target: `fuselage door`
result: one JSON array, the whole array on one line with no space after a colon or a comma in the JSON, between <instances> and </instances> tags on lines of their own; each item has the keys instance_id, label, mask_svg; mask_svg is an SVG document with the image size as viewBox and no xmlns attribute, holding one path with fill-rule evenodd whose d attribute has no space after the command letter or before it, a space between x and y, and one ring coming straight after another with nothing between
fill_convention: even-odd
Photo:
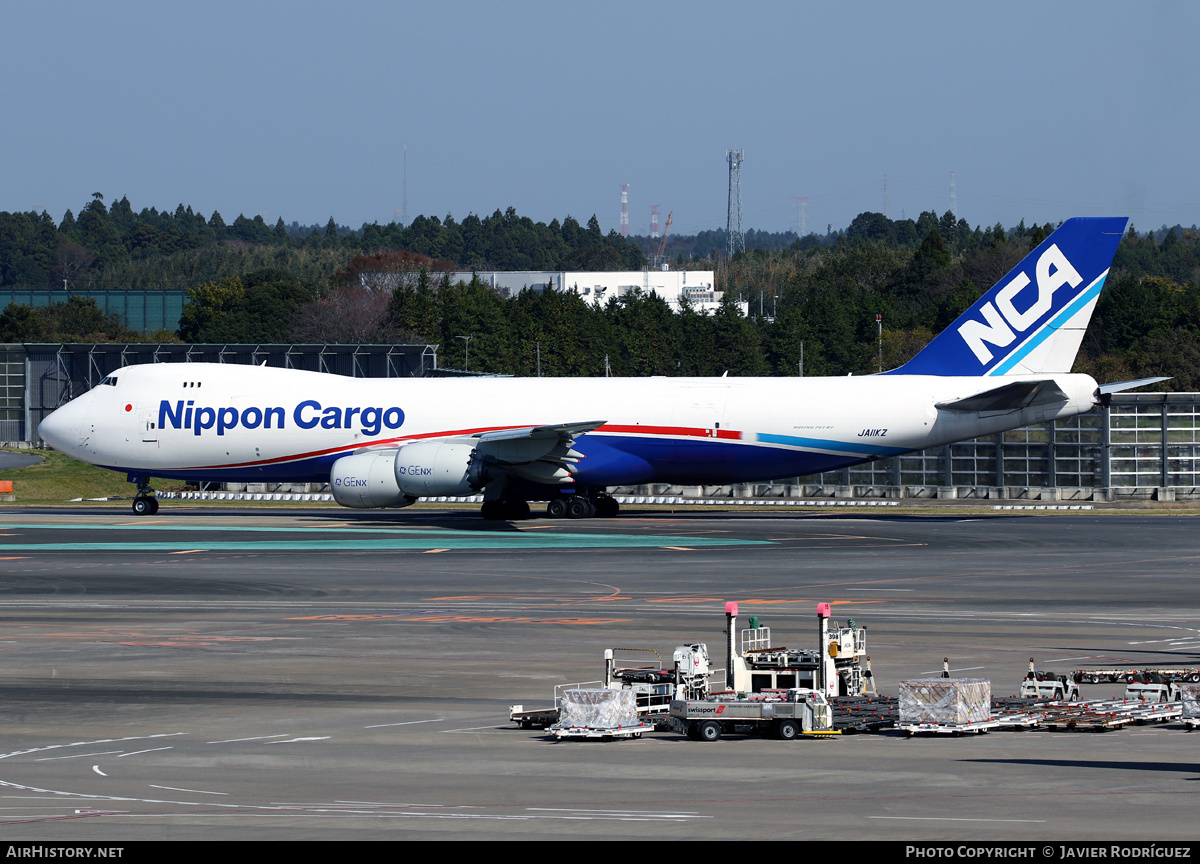
<instances>
[{"instance_id":1,"label":"fuselage door","mask_svg":"<svg viewBox=\"0 0 1200 864\"><path fill-rule=\"evenodd\" d=\"M141 440L145 443L157 443L158 439L157 418L153 410L143 410L139 412L139 423L141 431Z\"/></svg>"}]
</instances>

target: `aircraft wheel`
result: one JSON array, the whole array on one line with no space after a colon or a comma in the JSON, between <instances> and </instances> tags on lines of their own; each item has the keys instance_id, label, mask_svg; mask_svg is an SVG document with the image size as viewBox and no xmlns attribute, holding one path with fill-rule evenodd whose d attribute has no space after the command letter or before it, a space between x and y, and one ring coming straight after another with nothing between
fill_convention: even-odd
<instances>
[{"instance_id":1,"label":"aircraft wheel","mask_svg":"<svg viewBox=\"0 0 1200 864\"><path fill-rule=\"evenodd\" d=\"M155 509L153 506L155 499L144 497L136 497L132 503L132 510L135 515L140 516L153 515Z\"/></svg>"},{"instance_id":2,"label":"aircraft wheel","mask_svg":"<svg viewBox=\"0 0 1200 864\"><path fill-rule=\"evenodd\" d=\"M503 502L497 501L487 501L482 504L480 512L482 517L486 520L499 520L504 518L504 507Z\"/></svg>"},{"instance_id":3,"label":"aircraft wheel","mask_svg":"<svg viewBox=\"0 0 1200 864\"><path fill-rule=\"evenodd\" d=\"M613 518L617 516L620 508L618 502L613 498L609 496L602 496L596 500L596 514L601 518Z\"/></svg>"},{"instance_id":4,"label":"aircraft wheel","mask_svg":"<svg viewBox=\"0 0 1200 864\"><path fill-rule=\"evenodd\" d=\"M595 512L594 508L586 498L580 497L574 497L567 506L567 513L569 517L574 519L591 517Z\"/></svg>"},{"instance_id":5,"label":"aircraft wheel","mask_svg":"<svg viewBox=\"0 0 1200 864\"><path fill-rule=\"evenodd\" d=\"M567 516L567 503L563 498L559 497L549 501L546 508L546 513L549 518L562 518Z\"/></svg>"},{"instance_id":6,"label":"aircraft wheel","mask_svg":"<svg viewBox=\"0 0 1200 864\"><path fill-rule=\"evenodd\" d=\"M530 509L528 502L520 500L512 500L504 502L504 517L510 520L516 521L528 519L530 516Z\"/></svg>"}]
</instances>

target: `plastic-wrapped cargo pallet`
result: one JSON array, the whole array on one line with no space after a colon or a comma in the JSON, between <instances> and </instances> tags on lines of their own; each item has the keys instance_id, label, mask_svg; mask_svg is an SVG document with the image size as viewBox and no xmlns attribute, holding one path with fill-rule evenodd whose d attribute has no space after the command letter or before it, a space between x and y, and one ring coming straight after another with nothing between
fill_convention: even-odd
<instances>
[{"instance_id":1,"label":"plastic-wrapped cargo pallet","mask_svg":"<svg viewBox=\"0 0 1200 864\"><path fill-rule=\"evenodd\" d=\"M635 692L629 689L614 690L606 689L575 689L562 692L560 703L560 718L555 727L582 727L603 729L637 725L638 721Z\"/></svg>"},{"instance_id":2,"label":"plastic-wrapped cargo pallet","mask_svg":"<svg viewBox=\"0 0 1200 864\"><path fill-rule=\"evenodd\" d=\"M961 679L935 678L901 681L899 688L899 719L901 723L968 724L989 721L991 716L991 694L990 681L986 679Z\"/></svg>"},{"instance_id":3,"label":"plastic-wrapped cargo pallet","mask_svg":"<svg viewBox=\"0 0 1200 864\"><path fill-rule=\"evenodd\" d=\"M1181 686L1180 691L1182 698L1182 716L1185 718L1200 718L1200 685L1190 684Z\"/></svg>"}]
</instances>

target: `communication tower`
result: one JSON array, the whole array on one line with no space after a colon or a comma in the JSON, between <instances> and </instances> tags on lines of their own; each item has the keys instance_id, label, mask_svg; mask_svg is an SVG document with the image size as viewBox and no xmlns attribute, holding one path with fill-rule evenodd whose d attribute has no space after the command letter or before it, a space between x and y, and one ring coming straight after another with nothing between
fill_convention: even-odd
<instances>
[{"instance_id":1,"label":"communication tower","mask_svg":"<svg viewBox=\"0 0 1200 864\"><path fill-rule=\"evenodd\" d=\"M621 207L619 227L619 232L621 236L627 238L629 234L628 201L627 196L628 184L624 183L620 185L622 189L621 198Z\"/></svg>"},{"instance_id":2,"label":"communication tower","mask_svg":"<svg viewBox=\"0 0 1200 864\"><path fill-rule=\"evenodd\" d=\"M888 178L887 174L884 174L883 181L883 215L890 220L889 190L888 185Z\"/></svg>"},{"instance_id":3,"label":"communication tower","mask_svg":"<svg viewBox=\"0 0 1200 864\"><path fill-rule=\"evenodd\" d=\"M661 205L655 204L650 205L651 213L651 220L650 235L652 239L656 239L660 236L659 227L659 208Z\"/></svg>"},{"instance_id":4,"label":"communication tower","mask_svg":"<svg viewBox=\"0 0 1200 864\"><path fill-rule=\"evenodd\" d=\"M806 204L809 196L789 196L791 200L798 201L798 238L806 237L808 233L807 223Z\"/></svg>"},{"instance_id":5,"label":"communication tower","mask_svg":"<svg viewBox=\"0 0 1200 864\"><path fill-rule=\"evenodd\" d=\"M958 216L955 179L955 171L950 171L950 212L957 218Z\"/></svg>"},{"instance_id":6,"label":"communication tower","mask_svg":"<svg viewBox=\"0 0 1200 864\"><path fill-rule=\"evenodd\" d=\"M740 169L743 159L743 149L727 149L727 161L729 168L729 183L727 220L728 256L732 257L737 251L745 251L745 246L742 219L742 210L740 180Z\"/></svg>"}]
</instances>

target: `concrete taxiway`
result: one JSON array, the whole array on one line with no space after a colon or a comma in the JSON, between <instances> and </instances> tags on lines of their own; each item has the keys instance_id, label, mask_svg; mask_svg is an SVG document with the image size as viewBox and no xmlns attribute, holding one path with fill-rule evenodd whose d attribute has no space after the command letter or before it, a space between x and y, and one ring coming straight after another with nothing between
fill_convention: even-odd
<instances>
[{"instance_id":1,"label":"concrete taxiway","mask_svg":"<svg viewBox=\"0 0 1200 864\"><path fill-rule=\"evenodd\" d=\"M1015 693L1031 655L1046 669L1200 663L1200 518L1136 515L935 517L635 512L614 520L485 523L469 511L238 510L164 505L156 516L138 520L122 509L0 510L0 825L7 839L287 838L1092 839L1191 839L1198 793L1197 738L1174 723L1099 734L999 733L955 739L871 735L790 742L728 737L710 745L663 733L623 742L563 743L506 722L509 704L546 705L556 683L596 681L606 647L655 649L667 659L676 644L700 639L719 656L726 599L770 626L776 644L812 645L817 601L833 601L835 617L865 623L878 688L894 695L900 680L939 674L944 656L957 676L990 678L996 695ZM1115 695L1116 685L1097 685L1084 695Z\"/></svg>"}]
</instances>

